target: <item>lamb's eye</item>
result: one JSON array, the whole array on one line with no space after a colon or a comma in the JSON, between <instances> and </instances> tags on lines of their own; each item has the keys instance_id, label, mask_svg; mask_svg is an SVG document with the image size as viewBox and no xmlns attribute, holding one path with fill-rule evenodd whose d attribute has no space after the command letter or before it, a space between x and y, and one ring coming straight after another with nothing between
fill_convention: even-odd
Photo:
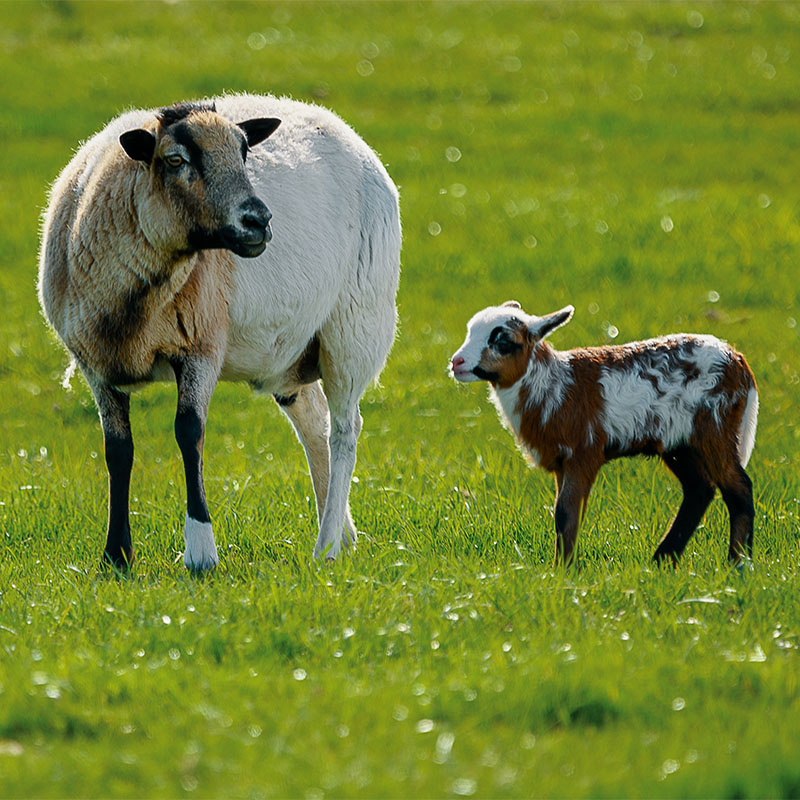
<instances>
[{"instance_id":1,"label":"lamb's eye","mask_svg":"<svg viewBox=\"0 0 800 800\"><path fill-rule=\"evenodd\" d=\"M516 351L519 347L518 343L506 337L501 337L496 340L494 344L495 349L502 355L507 355Z\"/></svg>"},{"instance_id":2,"label":"lamb's eye","mask_svg":"<svg viewBox=\"0 0 800 800\"><path fill-rule=\"evenodd\" d=\"M184 163L183 157L177 154L170 154L165 156L165 160L168 165L172 167L178 167Z\"/></svg>"}]
</instances>

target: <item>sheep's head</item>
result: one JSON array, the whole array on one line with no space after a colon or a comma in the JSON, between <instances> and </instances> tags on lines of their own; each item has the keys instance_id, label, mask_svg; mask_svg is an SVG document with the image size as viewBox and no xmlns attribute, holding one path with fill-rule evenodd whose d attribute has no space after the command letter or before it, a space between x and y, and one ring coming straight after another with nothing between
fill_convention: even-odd
<instances>
[{"instance_id":1,"label":"sheep's head","mask_svg":"<svg viewBox=\"0 0 800 800\"><path fill-rule=\"evenodd\" d=\"M154 245L177 252L193 252L205 249L226 248L241 256L254 257L263 252L272 235L269 226L271 214L266 206L255 194L245 168L248 149L257 145L273 133L280 123L277 119L252 119L236 125L217 114L213 105L181 104L160 110L152 129L139 128L122 134L120 144L129 157L145 165L149 172L149 183L137 209L144 234Z\"/></svg>"},{"instance_id":2,"label":"sheep's head","mask_svg":"<svg viewBox=\"0 0 800 800\"><path fill-rule=\"evenodd\" d=\"M487 308L474 315L467 325L467 337L464 343L451 359L450 370L455 379L462 382L485 380L500 388L506 388L514 384L524 375L533 350L539 342L557 328L569 321L574 310L571 305L543 317L528 316L516 301L509 301L500 306Z\"/></svg>"}]
</instances>

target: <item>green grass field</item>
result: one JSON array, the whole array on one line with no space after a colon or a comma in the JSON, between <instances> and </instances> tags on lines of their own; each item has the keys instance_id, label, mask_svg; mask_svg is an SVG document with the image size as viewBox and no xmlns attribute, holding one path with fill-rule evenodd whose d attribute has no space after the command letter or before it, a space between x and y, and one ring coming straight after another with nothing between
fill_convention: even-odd
<instances>
[{"instance_id":1,"label":"green grass field","mask_svg":"<svg viewBox=\"0 0 800 800\"><path fill-rule=\"evenodd\" d=\"M4 2L0 7L0 403L0 797L92 797L800 797L800 649L798 327L800 5L791 4L266 4ZM79 143L125 107L160 105L224 90L287 94L333 107L378 151L401 190L405 242L399 304L401 331L380 383L363 398L364 427L351 503L361 537L357 554L327 568L310 562L316 523L302 450L274 404L239 385L223 385L214 396L206 441L206 481L223 563L207 580L190 578L182 567L183 471L173 436L174 386L151 386L132 400L136 455L132 491L135 570L121 581L99 570L107 499L101 434L89 391L81 379L68 394L58 385L67 360L42 323L35 294L38 223L47 188ZM552 480L526 467L480 387L456 387L445 368L475 310L512 298L539 314L572 302L576 319L552 338L556 347L622 341L682 330L716 334L746 352L762 391L759 431L750 471L756 488L756 569L741 576L727 568L727 514L717 498L676 572L652 570L649 558L680 500L678 484L655 461L620 461L604 469L581 532L579 571L553 572Z\"/></svg>"}]
</instances>

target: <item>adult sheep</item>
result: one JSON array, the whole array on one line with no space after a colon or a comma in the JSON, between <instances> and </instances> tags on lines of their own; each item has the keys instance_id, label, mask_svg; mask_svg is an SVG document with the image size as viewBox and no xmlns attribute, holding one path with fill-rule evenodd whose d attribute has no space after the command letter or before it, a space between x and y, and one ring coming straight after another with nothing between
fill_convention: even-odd
<instances>
[{"instance_id":1,"label":"adult sheep","mask_svg":"<svg viewBox=\"0 0 800 800\"><path fill-rule=\"evenodd\" d=\"M236 94L198 103L183 103L159 110L136 110L121 115L82 146L54 184L44 222L40 258L39 293L44 314L89 382L100 414L109 476L108 529L104 557L121 569L134 561L127 507L134 448L129 420L129 393L137 384L176 379L178 398L174 432L184 460L187 489L184 562L189 569L206 570L219 563L202 477L202 446L209 402L218 379L245 381L274 396L291 421L306 452L317 503L319 531L313 555L333 558L357 540L348 502L361 422L358 400L382 368L394 338L401 238L397 190L376 155L344 122L327 110L288 99Z\"/></svg>"}]
</instances>

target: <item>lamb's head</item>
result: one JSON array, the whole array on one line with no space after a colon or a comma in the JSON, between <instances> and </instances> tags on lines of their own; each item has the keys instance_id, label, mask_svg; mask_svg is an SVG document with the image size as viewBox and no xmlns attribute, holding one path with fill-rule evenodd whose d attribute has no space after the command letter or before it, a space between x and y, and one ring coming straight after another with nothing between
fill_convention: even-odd
<instances>
[{"instance_id":1,"label":"lamb's head","mask_svg":"<svg viewBox=\"0 0 800 800\"><path fill-rule=\"evenodd\" d=\"M525 373L532 353L537 344L557 328L569 321L574 311L572 305L542 317L527 315L516 301L509 301L500 306L486 308L474 315L467 325L467 339L451 359L450 370L454 378L462 382L485 380L500 388L507 388L517 382Z\"/></svg>"},{"instance_id":2,"label":"lamb's head","mask_svg":"<svg viewBox=\"0 0 800 800\"><path fill-rule=\"evenodd\" d=\"M144 234L154 246L176 253L186 253L207 249L226 248L241 256L254 257L263 252L272 235L269 226L271 215L267 207L255 194L245 168L248 149L257 145L273 133L280 123L277 119L251 119L236 125L216 113L213 105L195 104L178 104L161 110L151 126L128 131L120 136L120 143L126 154L147 169L147 180L137 185L137 211Z\"/></svg>"}]
</instances>

